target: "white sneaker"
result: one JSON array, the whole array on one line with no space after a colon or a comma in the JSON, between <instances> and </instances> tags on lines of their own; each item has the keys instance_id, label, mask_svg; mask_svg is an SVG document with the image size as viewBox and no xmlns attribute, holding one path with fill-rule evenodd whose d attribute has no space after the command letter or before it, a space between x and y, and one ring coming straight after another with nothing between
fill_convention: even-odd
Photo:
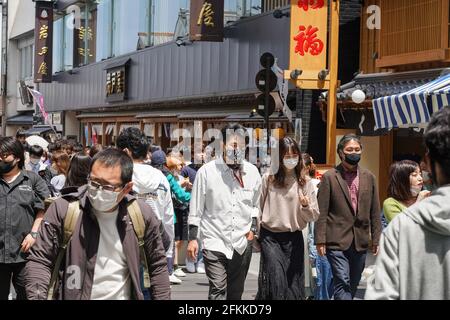
<instances>
[{"instance_id":1,"label":"white sneaker","mask_svg":"<svg viewBox=\"0 0 450 320\"><path fill-rule=\"evenodd\" d=\"M184 272L183 271L181 268L179 268L175 270L173 274L177 277L186 277L186 273Z\"/></svg>"},{"instance_id":2,"label":"white sneaker","mask_svg":"<svg viewBox=\"0 0 450 320\"><path fill-rule=\"evenodd\" d=\"M173 284L181 284L182 282L183 281L179 279L173 274L169 276L170 283Z\"/></svg>"},{"instance_id":3,"label":"white sneaker","mask_svg":"<svg viewBox=\"0 0 450 320\"><path fill-rule=\"evenodd\" d=\"M199 262L197 265L197 273L201 274L205 274L206 273L205 269L204 264L203 262Z\"/></svg>"},{"instance_id":4,"label":"white sneaker","mask_svg":"<svg viewBox=\"0 0 450 320\"><path fill-rule=\"evenodd\" d=\"M191 261L188 261L187 259L186 264L186 268L189 273L194 273L196 272L195 263Z\"/></svg>"}]
</instances>

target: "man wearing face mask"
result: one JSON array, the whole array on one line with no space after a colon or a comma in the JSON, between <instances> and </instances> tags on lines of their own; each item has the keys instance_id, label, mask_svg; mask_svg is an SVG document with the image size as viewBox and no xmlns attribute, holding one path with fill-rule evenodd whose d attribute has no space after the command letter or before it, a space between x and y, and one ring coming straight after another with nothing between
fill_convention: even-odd
<instances>
[{"instance_id":1,"label":"man wearing face mask","mask_svg":"<svg viewBox=\"0 0 450 320\"><path fill-rule=\"evenodd\" d=\"M207 276L209 280L209 300L240 300L244 289L244 285L252 254L252 243L256 229L256 219L259 214L259 201L261 186L261 178L257 168L245 160L245 128L237 124L228 124L222 131L223 143L226 155L204 165L197 173L193 188L188 222L189 226L189 236L188 255L190 259L195 260L198 254L198 241L201 241L203 257Z\"/></svg>"},{"instance_id":2,"label":"man wearing face mask","mask_svg":"<svg viewBox=\"0 0 450 320\"><path fill-rule=\"evenodd\" d=\"M390 223L383 233L380 245L380 254L376 260L375 274L368 280L365 300L449 300L450 284L449 270L450 262L450 133L450 107L444 107L433 115L424 134L424 139L427 150L425 158L426 165L430 170L432 180L437 189L427 198L407 208Z\"/></svg>"},{"instance_id":3,"label":"man wearing face mask","mask_svg":"<svg viewBox=\"0 0 450 320\"><path fill-rule=\"evenodd\" d=\"M318 196L320 215L315 227L315 242L319 255L326 256L332 268L334 285L334 300L352 300L356 293L365 264L367 250L371 249L373 254L377 256L381 229L380 207L377 187L374 175L369 171L358 166L361 159L362 151L362 145L359 137L353 134L343 136L338 145L337 152L342 161L340 165L324 174L319 187Z\"/></svg>"},{"instance_id":4,"label":"man wearing face mask","mask_svg":"<svg viewBox=\"0 0 450 320\"><path fill-rule=\"evenodd\" d=\"M71 202L79 200L80 215L75 225L71 239L65 252L65 264L61 265L62 276L58 282L59 286L55 289L54 298L62 300L117 300L144 299L140 281L140 250L136 233L129 214L128 207L132 202L137 201L145 225L144 236L144 251L150 277L152 300L170 299L170 290L165 253L159 229L160 224L152 210L146 203L129 195L132 189L133 161L125 152L110 148L97 154L92 161L88 185L79 188L77 193L64 195L53 203L47 211L37 242L31 253L26 271L27 297L31 299L47 299L51 273L60 248L65 219Z\"/></svg>"},{"instance_id":5,"label":"man wearing face mask","mask_svg":"<svg viewBox=\"0 0 450 320\"><path fill-rule=\"evenodd\" d=\"M25 287L25 267L29 251L36 241L38 229L44 215L44 200L49 197L49 191L44 181L35 173L24 170L24 152L22 144L12 138L0 138L0 209L0 300L7 300L9 294L11 279L15 288L18 300L26 300Z\"/></svg>"}]
</instances>

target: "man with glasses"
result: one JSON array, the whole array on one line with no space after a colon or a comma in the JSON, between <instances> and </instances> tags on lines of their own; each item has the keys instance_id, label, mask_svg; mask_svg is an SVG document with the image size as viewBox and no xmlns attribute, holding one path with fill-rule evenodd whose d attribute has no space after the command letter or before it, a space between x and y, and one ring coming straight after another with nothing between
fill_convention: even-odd
<instances>
[{"instance_id":1,"label":"man with glasses","mask_svg":"<svg viewBox=\"0 0 450 320\"><path fill-rule=\"evenodd\" d=\"M61 268L63 272L59 288L54 292L57 299L72 300L115 300L144 299L140 283L140 254L138 240L128 212L128 207L133 201L137 201L145 223L144 250L150 276L152 300L170 299L170 289L165 252L159 230L159 222L149 206L129 195L132 187L133 162L125 152L114 149L107 149L96 155L92 161L88 185L80 188L77 193L65 195L50 206L47 212L36 244L31 253L29 265L27 269L27 298L32 299L46 299L49 288L50 278L63 236L62 232L69 205L75 200L79 201L80 214L65 254L65 264Z\"/></svg>"},{"instance_id":2,"label":"man with glasses","mask_svg":"<svg viewBox=\"0 0 450 320\"><path fill-rule=\"evenodd\" d=\"M44 181L35 173L24 170L24 151L23 146L19 141L12 138L0 138L0 226L0 300L7 300L10 290L11 279L17 294L17 300L26 300L25 289L25 267L29 250L35 243L38 229L44 215L44 199L49 196L49 191Z\"/></svg>"}]
</instances>

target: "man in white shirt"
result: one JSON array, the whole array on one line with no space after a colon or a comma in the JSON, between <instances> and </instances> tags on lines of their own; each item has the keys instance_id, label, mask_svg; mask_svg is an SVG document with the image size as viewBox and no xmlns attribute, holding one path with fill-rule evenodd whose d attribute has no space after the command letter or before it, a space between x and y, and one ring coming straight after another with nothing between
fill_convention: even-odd
<instances>
[{"instance_id":1,"label":"man in white shirt","mask_svg":"<svg viewBox=\"0 0 450 320\"><path fill-rule=\"evenodd\" d=\"M259 201L261 186L261 179L257 167L245 161L245 128L237 124L230 124L223 129L222 133L225 150L225 157L221 157L205 165L198 171L193 187L190 205L189 224L189 235L188 256L193 259L197 258L198 250L198 238L201 242L206 273L210 283L209 294L209 300L240 300L244 289L244 285L252 254L252 243L256 229L256 221L259 211Z\"/></svg>"}]
</instances>

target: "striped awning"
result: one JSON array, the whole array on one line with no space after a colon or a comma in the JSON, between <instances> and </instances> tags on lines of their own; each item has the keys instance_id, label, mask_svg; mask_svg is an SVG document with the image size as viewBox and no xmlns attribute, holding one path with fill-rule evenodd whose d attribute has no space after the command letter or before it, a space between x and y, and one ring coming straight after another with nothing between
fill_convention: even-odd
<instances>
[{"instance_id":1,"label":"striped awning","mask_svg":"<svg viewBox=\"0 0 450 320\"><path fill-rule=\"evenodd\" d=\"M426 84L406 92L399 94L384 97L373 100L373 108L376 126L377 129L390 129L394 128L421 125L428 123L432 114L445 106L449 106L450 98L450 73L436 79Z\"/></svg>"}]
</instances>

